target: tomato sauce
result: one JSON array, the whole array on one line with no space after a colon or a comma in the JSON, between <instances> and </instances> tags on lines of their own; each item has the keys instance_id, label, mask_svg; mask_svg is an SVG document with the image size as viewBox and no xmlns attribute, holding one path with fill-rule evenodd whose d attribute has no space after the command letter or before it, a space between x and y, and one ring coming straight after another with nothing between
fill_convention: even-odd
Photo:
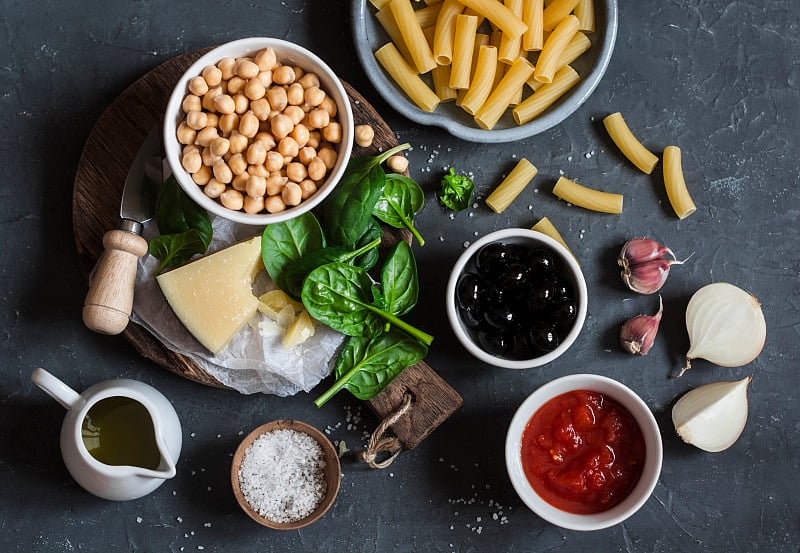
<instances>
[{"instance_id":1,"label":"tomato sauce","mask_svg":"<svg viewBox=\"0 0 800 553\"><path fill-rule=\"evenodd\" d=\"M522 466L530 484L539 495L554 507L574 514L589 514L605 511L622 501L632 490L641 476L645 458L645 446L641 430L632 415L622 405L601 393L585 390L577 390L560 395L548 401L529 420L523 433L521 449Z\"/></svg>"}]
</instances>

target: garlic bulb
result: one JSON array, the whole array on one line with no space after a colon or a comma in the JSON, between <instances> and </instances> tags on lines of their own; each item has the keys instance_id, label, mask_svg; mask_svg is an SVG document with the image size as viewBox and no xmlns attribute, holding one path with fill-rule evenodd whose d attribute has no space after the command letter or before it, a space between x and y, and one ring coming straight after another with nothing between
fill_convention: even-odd
<instances>
[{"instance_id":1,"label":"garlic bulb","mask_svg":"<svg viewBox=\"0 0 800 553\"><path fill-rule=\"evenodd\" d=\"M688 392L677 401L672 410L672 420L677 433L684 441L708 452L717 452L729 448L740 436L745 426L748 412L747 387L753 377L749 376L739 381L713 383L701 386Z\"/></svg>"},{"instance_id":2,"label":"garlic bulb","mask_svg":"<svg viewBox=\"0 0 800 553\"><path fill-rule=\"evenodd\" d=\"M678 376L690 368L692 359L701 358L725 367L736 367L744 365L754 360L763 348L766 336L766 325L759 301L751 294L729 283L713 283L702 288L695 293L690 300L686 311L686 323L690 341L690 348L686 355L686 365Z\"/></svg>"}]
</instances>

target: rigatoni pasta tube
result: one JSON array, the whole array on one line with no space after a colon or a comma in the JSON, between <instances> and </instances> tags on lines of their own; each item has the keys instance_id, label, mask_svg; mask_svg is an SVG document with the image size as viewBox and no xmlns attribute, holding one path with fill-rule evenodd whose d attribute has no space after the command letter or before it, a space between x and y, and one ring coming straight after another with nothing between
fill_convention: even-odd
<instances>
[{"instance_id":1,"label":"rigatoni pasta tube","mask_svg":"<svg viewBox=\"0 0 800 553\"><path fill-rule=\"evenodd\" d=\"M498 59L504 63L511 63L518 57L521 46L522 36L512 37L503 33L498 51ZM517 17L522 19L523 0L505 0L505 6Z\"/></svg>"},{"instance_id":2,"label":"rigatoni pasta tube","mask_svg":"<svg viewBox=\"0 0 800 553\"><path fill-rule=\"evenodd\" d=\"M434 43L433 52L435 60L439 65L449 65L452 60L456 17L464 10L463 4L457 0L444 0L442 7L439 12L435 28Z\"/></svg>"},{"instance_id":3,"label":"rigatoni pasta tube","mask_svg":"<svg viewBox=\"0 0 800 553\"><path fill-rule=\"evenodd\" d=\"M512 99L535 69L527 59L518 57L508 69L503 77L489 96L484 104L475 115L475 121L484 129L489 130L494 127L509 105Z\"/></svg>"},{"instance_id":4,"label":"rigatoni pasta tube","mask_svg":"<svg viewBox=\"0 0 800 553\"><path fill-rule=\"evenodd\" d=\"M658 162L658 157L643 146L630 130L620 112L616 112L604 118L603 123L612 140L624 155L628 159L638 168L647 174L651 174L655 166Z\"/></svg>"},{"instance_id":5,"label":"rigatoni pasta tube","mask_svg":"<svg viewBox=\"0 0 800 553\"><path fill-rule=\"evenodd\" d=\"M558 62L563 52L578 30L579 23L577 18L573 15L569 15L560 22L547 39L539 56L534 74L536 80L545 83L551 82L555 73L558 68Z\"/></svg>"},{"instance_id":6,"label":"rigatoni pasta tube","mask_svg":"<svg viewBox=\"0 0 800 553\"><path fill-rule=\"evenodd\" d=\"M454 89L465 89L469 88L470 82L470 75L477 24L477 17L460 14L456 18L456 25L454 37L453 56L450 80L450 87Z\"/></svg>"},{"instance_id":7,"label":"rigatoni pasta tube","mask_svg":"<svg viewBox=\"0 0 800 553\"><path fill-rule=\"evenodd\" d=\"M416 68L419 73L426 73L433 69L437 65L427 41L424 36L422 29L417 20L410 2L410 0L391 0L389 6Z\"/></svg>"},{"instance_id":8,"label":"rigatoni pasta tube","mask_svg":"<svg viewBox=\"0 0 800 553\"><path fill-rule=\"evenodd\" d=\"M411 66L402 57L393 43L388 43L375 52L375 57L381 65L407 95L422 109L429 112L433 111L439 103L439 98L422 80Z\"/></svg>"},{"instance_id":9,"label":"rigatoni pasta tube","mask_svg":"<svg viewBox=\"0 0 800 553\"><path fill-rule=\"evenodd\" d=\"M686 187L685 180L683 175L681 159L681 149L675 146L667 146L663 153L663 171L666 190L669 200L677 216L682 220L696 211L696 207Z\"/></svg>"},{"instance_id":10,"label":"rigatoni pasta tube","mask_svg":"<svg viewBox=\"0 0 800 553\"><path fill-rule=\"evenodd\" d=\"M543 29L546 31L551 31L556 28L559 23L573 11L579 0L554 0L545 7L543 14Z\"/></svg>"},{"instance_id":11,"label":"rigatoni pasta tube","mask_svg":"<svg viewBox=\"0 0 800 553\"><path fill-rule=\"evenodd\" d=\"M543 43L543 0L523 0L523 21L529 28L523 33L522 42L522 48L527 51L536 51L541 50Z\"/></svg>"},{"instance_id":12,"label":"rigatoni pasta tube","mask_svg":"<svg viewBox=\"0 0 800 553\"><path fill-rule=\"evenodd\" d=\"M435 26L437 21L439 12L442 6L440 2L415 11L414 13L419 25L423 29Z\"/></svg>"},{"instance_id":13,"label":"rigatoni pasta tube","mask_svg":"<svg viewBox=\"0 0 800 553\"><path fill-rule=\"evenodd\" d=\"M409 64L414 64L411 55L405 44L403 37L388 5L387 5L374 14L376 18L389 36L402 56Z\"/></svg>"},{"instance_id":14,"label":"rigatoni pasta tube","mask_svg":"<svg viewBox=\"0 0 800 553\"><path fill-rule=\"evenodd\" d=\"M577 32L573 37L561 55L558 61L558 69L573 62L591 47L591 42L587 36L581 32ZM533 74L528 80L526 84L534 91L538 90L544 83L538 82Z\"/></svg>"},{"instance_id":15,"label":"rigatoni pasta tube","mask_svg":"<svg viewBox=\"0 0 800 553\"><path fill-rule=\"evenodd\" d=\"M553 194L565 201L577 206L594 211L616 214L621 213L623 208L623 196L620 194L609 193L596 190L578 184L562 176L558 180L553 190Z\"/></svg>"},{"instance_id":16,"label":"rigatoni pasta tube","mask_svg":"<svg viewBox=\"0 0 800 553\"><path fill-rule=\"evenodd\" d=\"M470 75L471 73L470 87L477 74L476 73L478 57L481 46L488 45L489 41L489 36L482 33L477 33L475 36L475 40L472 57ZM463 99L467 93L469 89L459 89L457 93L456 105L460 106Z\"/></svg>"},{"instance_id":17,"label":"rigatoni pasta tube","mask_svg":"<svg viewBox=\"0 0 800 553\"><path fill-rule=\"evenodd\" d=\"M508 175L501 183L486 199L486 204L494 211L499 214L503 212L523 190L536 175L538 172L537 168L526 159L522 158Z\"/></svg>"},{"instance_id":18,"label":"rigatoni pasta tube","mask_svg":"<svg viewBox=\"0 0 800 553\"><path fill-rule=\"evenodd\" d=\"M461 101L461 108L471 115L475 114L485 102L491 92L497 66L497 50L495 47L486 45L480 47L473 79L470 87Z\"/></svg>"},{"instance_id":19,"label":"rigatoni pasta tube","mask_svg":"<svg viewBox=\"0 0 800 553\"><path fill-rule=\"evenodd\" d=\"M453 89L449 86L450 81L451 65L439 65L431 71L431 75L434 91L439 98L441 102L452 101L457 98L457 91Z\"/></svg>"},{"instance_id":20,"label":"rigatoni pasta tube","mask_svg":"<svg viewBox=\"0 0 800 553\"><path fill-rule=\"evenodd\" d=\"M574 13L579 20L580 24L579 29L582 31L591 33L595 31L595 19L594 0L580 0L574 9Z\"/></svg>"},{"instance_id":21,"label":"rigatoni pasta tube","mask_svg":"<svg viewBox=\"0 0 800 553\"><path fill-rule=\"evenodd\" d=\"M558 242L575 257L559 232L547 216L542 218L530 229L546 235L552 238Z\"/></svg>"},{"instance_id":22,"label":"rigatoni pasta tube","mask_svg":"<svg viewBox=\"0 0 800 553\"><path fill-rule=\"evenodd\" d=\"M580 76L571 66L567 65L558 70L551 83L544 84L523 102L515 107L512 112L514 118L517 124L520 125L527 123L539 115L547 109L576 84L580 81Z\"/></svg>"},{"instance_id":23,"label":"rigatoni pasta tube","mask_svg":"<svg viewBox=\"0 0 800 553\"><path fill-rule=\"evenodd\" d=\"M461 0L461 3L483 16L512 38L522 35L528 26L521 19L516 16L498 0Z\"/></svg>"}]
</instances>

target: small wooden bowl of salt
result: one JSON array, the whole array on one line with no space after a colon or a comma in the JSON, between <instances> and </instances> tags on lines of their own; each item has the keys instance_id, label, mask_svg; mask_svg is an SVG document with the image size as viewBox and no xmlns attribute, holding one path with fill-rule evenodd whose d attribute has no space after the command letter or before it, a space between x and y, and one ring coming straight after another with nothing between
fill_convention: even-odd
<instances>
[{"instance_id":1,"label":"small wooden bowl of salt","mask_svg":"<svg viewBox=\"0 0 800 553\"><path fill-rule=\"evenodd\" d=\"M339 457L331 441L317 429L303 422L287 419L273 421L258 427L245 437L237 449L232 461L231 480L234 494L241 508L255 521L272 529L293 530L304 527L314 522L324 515L333 503L338 492L341 478Z\"/></svg>"}]
</instances>

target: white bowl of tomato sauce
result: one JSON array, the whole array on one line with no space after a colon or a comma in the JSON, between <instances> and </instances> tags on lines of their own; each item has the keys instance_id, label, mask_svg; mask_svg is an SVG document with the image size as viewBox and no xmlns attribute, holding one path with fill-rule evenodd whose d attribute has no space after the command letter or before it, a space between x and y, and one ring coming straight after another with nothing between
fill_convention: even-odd
<instances>
[{"instance_id":1,"label":"white bowl of tomato sauce","mask_svg":"<svg viewBox=\"0 0 800 553\"><path fill-rule=\"evenodd\" d=\"M610 378L591 374L575 374L556 379L540 387L523 402L513 417L507 434L505 451L508 474L517 494L534 513L551 523L564 528L582 531L599 530L620 523L635 513L650 497L658 481L662 463L662 443L659 428L651 411L639 396L626 386Z\"/></svg>"}]
</instances>

